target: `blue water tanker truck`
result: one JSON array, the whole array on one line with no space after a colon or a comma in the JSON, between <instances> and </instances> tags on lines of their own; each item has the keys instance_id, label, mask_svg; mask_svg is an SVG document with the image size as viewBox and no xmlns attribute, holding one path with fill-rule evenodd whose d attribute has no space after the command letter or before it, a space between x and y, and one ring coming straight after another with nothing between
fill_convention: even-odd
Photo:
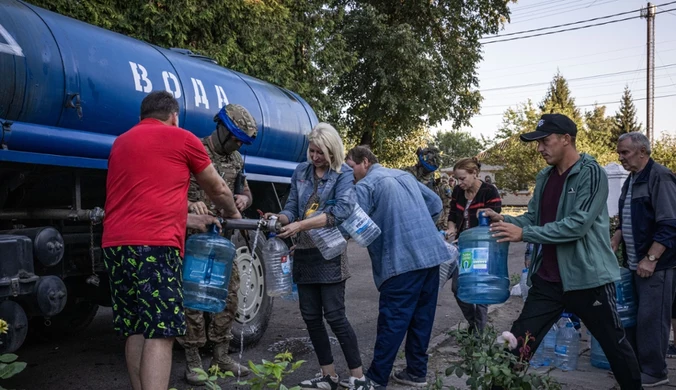
<instances>
[{"instance_id":1,"label":"blue water tanker truck","mask_svg":"<svg viewBox=\"0 0 676 390\"><path fill-rule=\"evenodd\" d=\"M219 66L214 60L177 48L165 49L15 0L0 0L0 216L0 317L9 323L9 332L1 337L0 352L16 351L28 335L53 336L79 332L91 322L100 306L110 306L109 282L102 261L100 243L104 214L107 160L113 140L138 122L140 102L150 91L165 90L174 94L180 105L179 124L199 137L208 136L215 128L213 117L222 106L231 102L243 105L251 112L258 124L258 136L253 144L242 148L247 178L255 201L244 217L259 218L255 210L278 210L283 203L293 169L305 158L308 134L318 120L312 108L297 93ZM256 248L252 248L253 231L237 231L232 238L238 248L236 262L242 275L251 272L251 280L243 276L236 324L233 330L236 342L244 334L245 344L255 343L265 331L271 314L273 301L265 293L264 266L259 259L265 239L262 232Z\"/></svg>"}]
</instances>

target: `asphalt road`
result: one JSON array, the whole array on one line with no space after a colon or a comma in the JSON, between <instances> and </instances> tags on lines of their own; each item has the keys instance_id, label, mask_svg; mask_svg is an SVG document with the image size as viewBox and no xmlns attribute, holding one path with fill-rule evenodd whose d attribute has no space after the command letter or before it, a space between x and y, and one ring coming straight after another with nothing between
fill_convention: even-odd
<instances>
[{"instance_id":1,"label":"asphalt road","mask_svg":"<svg viewBox=\"0 0 676 390\"><path fill-rule=\"evenodd\" d=\"M51 341L25 344L17 353L20 361L28 362L27 368L15 377L0 383L4 388L17 389L35 389L106 390L130 389L124 358L124 339L116 335L112 328L111 308L101 308L93 323L78 336ZM250 360L258 363L263 359L272 360L277 353L288 349L296 358L308 361L283 382L290 387L302 380L314 377L319 368L296 302L276 299L270 324L265 334L258 344L244 350L242 358L243 362ZM366 250L351 243L348 252L352 277L347 281L346 296L347 315L357 335L365 369L370 365L375 340L378 309L378 293L373 282L370 261ZM455 301L448 282L439 297L433 333L433 337L441 334L462 320L462 315ZM178 346L174 349L172 373L170 386L179 389L203 389L188 385L183 379L185 363L183 351ZM524 250L523 243L510 245L510 274L520 274ZM349 375L343 355L336 340L332 337L335 362L340 377ZM238 388L233 379L218 381L223 388ZM210 356L206 351L202 356L205 365L209 362ZM239 358L235 352L232 358Z\"/></svg>"}]
</instances>

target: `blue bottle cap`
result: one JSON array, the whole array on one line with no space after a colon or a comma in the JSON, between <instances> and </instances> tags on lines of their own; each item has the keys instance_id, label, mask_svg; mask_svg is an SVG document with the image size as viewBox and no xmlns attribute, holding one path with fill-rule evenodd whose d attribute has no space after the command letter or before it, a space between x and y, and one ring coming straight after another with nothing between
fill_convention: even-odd
<instances>
[{"instance_id":1,"label":"blue bottle cap","mask_svg":"<svg viewBox=\"0 0 676 390\"><path fill-rule=\"evenodd\" d=\"M479 213L479 226L489 226L489 219L483 211Z\"/></svg>"},{"instance_id":2,"label":"blue bottle cap","mask_svg":"<svg viewBox=\"0 0 676 390\"><path fill-rule=\"evenodd\" d=\"M571 318L571 314L566 312L563 312L561 316L563 318Z\"/></svg>"},{"instance_id":3,"label":"blue bottle cap","mask_svg":"<svg viewBox=\"0 0 676 390\"><path fill-rule=\"evenodd\" d=\"M276 237L277 234L273 232L271 232L268 234L268 238L272 238Z\"/></svg>"},{"instance_id":4,"label":"blue bottle cap","mask_svg":"<svg viewBox=\"0 0 676 390\"><path fill-rule=\"evenodd\" d=\"M210 227L210 233L219 234L219 228L216 224L212 224Z\"/></svg>"},{"instance_id":5,"label":"blue bottle cap","mask_svg":"<svg viewBox=\"0 0 676 390\"><path fill-rule=\"evenodd\" d=\"M523 268L522 273L528 272L528 268Z\"/></svg>"}]
</instances>

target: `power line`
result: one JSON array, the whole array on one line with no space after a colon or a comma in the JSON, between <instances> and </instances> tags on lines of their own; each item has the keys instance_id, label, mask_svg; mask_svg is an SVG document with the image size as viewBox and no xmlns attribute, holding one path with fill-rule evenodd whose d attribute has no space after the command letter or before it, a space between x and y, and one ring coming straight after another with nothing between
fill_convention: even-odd
<instances>
[{"instance_id":1,"label":"power line","mask_svg":"<svg viewBox=\"0 0 676 390\"><path fill-rule=\"evenodd\" d=\"M573 31L617 23L639 18L642 16L638 15L615 20L597 23L554 31L543 32L543 33L527 35L504 39L499 39L481 43L485 45L488 44L506 42L517 40L550 35L566 32ZM521 34L531 31L527 30L525 31L502 35L487 37L487 39ZM658 14L676 10L676 7L671 9L663 10L654 13ZM532 31L542 31L550 28L539 28ZM676 1L663 4L663 5L674 4ZM638 9L634 11L629 11L621 14L639 11ZM579 24L577 22L566 25ZM583 24L584 21L578 22Z\"/></svg>"},{"instance_id":2,"label":"power line","mask_svg":"<svg viewBox=\"0 0 676 390\"><path fill-rule=\"evenodd\" d=\"M527 17L527 19L521 19L517 18L517 20L511 24L517 24L540 19L555 15L557 16L563 14L572 12L577 10L586 9L593 6L598 6L614 2L615 0L609 0L600 3L583 5L577 4L570 4L570 2L566 2L565 6L561 7L553 7L549 9L537 10L532 11L529 13L518 15L520 17Z\"/></svg>"},{"instance_id":3,"label":"power line","mask_svg":"<svg viewBox=\"0 0 676 390\"><path fill-rule=\"evenodd\" d=\"M591 107L597 105L601 106L599 105L616 104L621 103L621 101L611 101L607 102L597 102L589 104L576 105L577 108L584 107ZM475 115L478 117L499 116L503 116L504 112L502 113L481 114ZM672 94L664 95L654 97L654 99L658 99L671 97L675 97L676 93ZM637 101L646 100L648 97L644 97L640 98L633 98L633 101Z\"/></svg>"},{"instance_id":4,"label":"power line","mask_svg":"<svg viewBox=\"0 0 676 390\"><path fill-rule=\"evenodd\" d=\"M627 11L610 15L607 15L579 21L551 26L527 30L520 31L506 34L498 34L491 36L484 37L481 39L489 39L494 38L511 36L534 32L547 30L575 25L594 21L607 19L628 14L633 13L640 11L640 8L635 10Z\"/></svg>"},{"instance_id":5,"label":"power line","mask_svg":"<svg viewBox=\"0 0 676 390\"><path fill-rule=\"evenodd\" d=\"M482 92L495 91L500 90L511 89L515 89L533 86L550 85L551 81L543 82L526 84L510 86L499 87L480 90ZM623 71L601 74L594 75L575 78L567 79L567 81L584 80L600 78L623 74L634 73L634 70L626 70L628 71ZM655 67L655 69L658 69L676 66L676 62L671 64L663 65L664 66Z\"/></svg>"}]
</instances>

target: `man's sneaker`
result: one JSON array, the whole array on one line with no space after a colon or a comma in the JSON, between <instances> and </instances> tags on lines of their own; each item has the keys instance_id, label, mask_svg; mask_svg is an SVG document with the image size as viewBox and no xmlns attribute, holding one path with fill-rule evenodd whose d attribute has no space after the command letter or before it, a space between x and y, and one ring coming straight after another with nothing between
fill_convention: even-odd
<instances>
[{"instance_id":1,"label":"man's sneaker","mask_svg":"<svg viewBox=\"0 0 676 390\"><path fill-rule=\"evenodd\" d=\"M298 384L301 389L314 389L337 390L338 388L339 379L338 376L332 378L329 374L322 376L321 371L315 378L303 381Z\"/></svg>"},{"instance_id":2,"label":"man's sneaker","mask_svg":"<svg viewBox=\"0 0 676 390\"><path fill-rule=\"evenodd\" d=\"M641 375L642 385L645 388L655 387L665 385L669 383L669 381L668 377L658 378L647 375L642 373Z\"/></svg>"},{"instance_id":3,"label":"man's sneaker","mask_svg":"<svg viewBox=\"0 0 676 390\"><path fill-rule=\"evenodd\" d=\"M675 358L676 356L676 347L674 344L670 344L667 351L666 357L669 358Z\"/></svg>"},{"instance_id":4,"label":"man's sneaker","mask_svg":"<svg viewBox=\"0 0 676 390\"><path fill-rule=\"evenodd\" d=\"M406 385L416 387L423 387L427 386L427 382L425 377L417 377L412 375L408 373L406 369L396 372L392 375L392 379L396 382Z\"/></svg>"},{"instance_id":5,"label":"man's sneaker","mask_svg":"<svg viewBox=\"0 0 676 390\"><path fill-rule=\"evenodd\" d=\"M386 390L386 386L383 386L376 383L371 380L367 377L365 377L365 380L354 379L353 384L353 389L356 390Z\"/></svg>"}]
</instances>

